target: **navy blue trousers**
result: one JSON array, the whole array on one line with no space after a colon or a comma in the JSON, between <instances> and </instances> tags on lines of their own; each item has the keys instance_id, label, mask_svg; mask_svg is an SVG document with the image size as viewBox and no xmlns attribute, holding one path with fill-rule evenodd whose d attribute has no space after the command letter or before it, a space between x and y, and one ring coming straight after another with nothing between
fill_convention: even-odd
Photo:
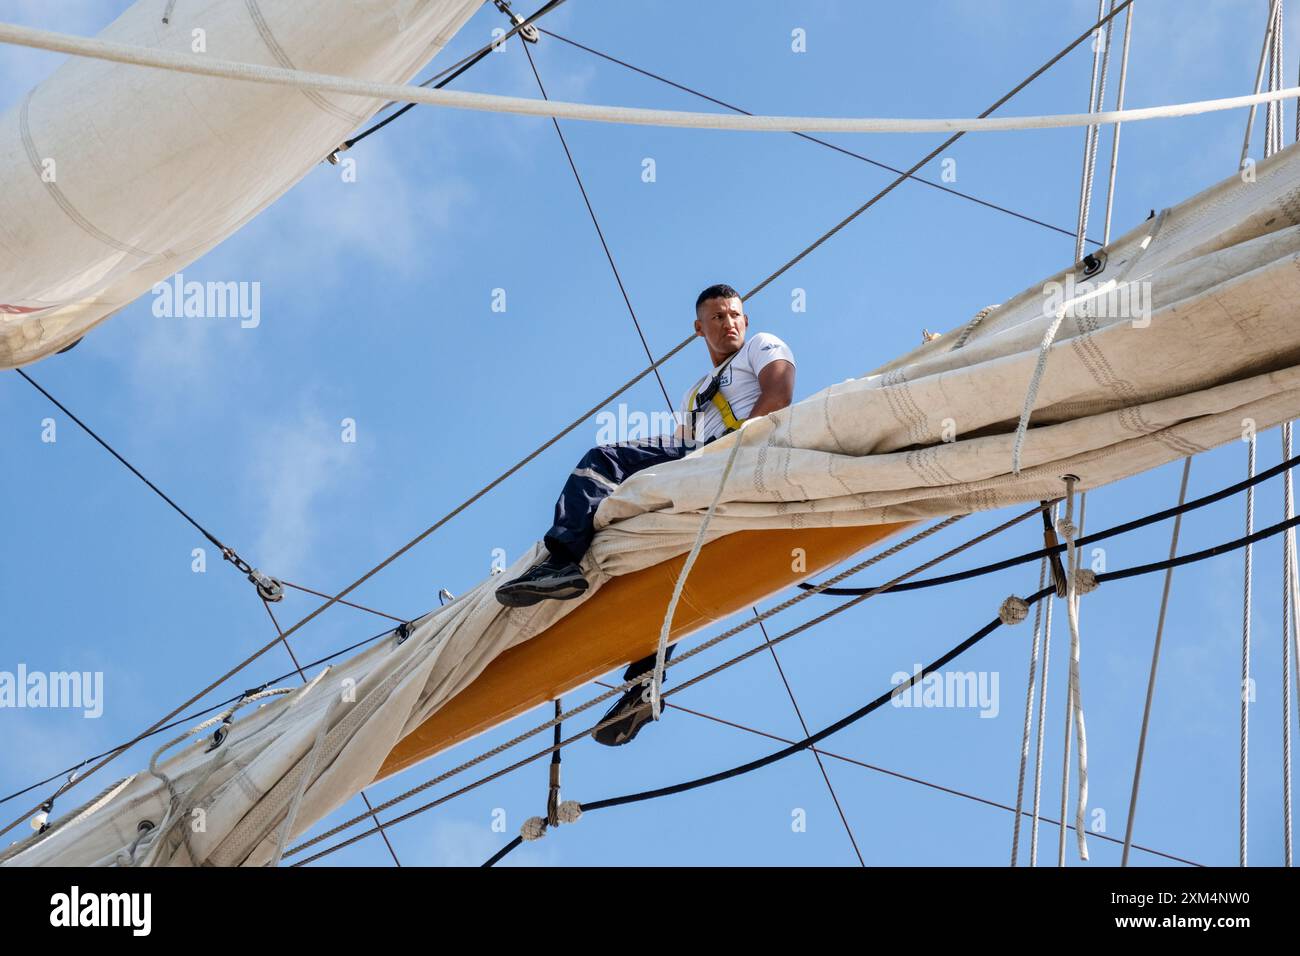
<instances>
[{"instance_id":1,"label":"navy blue trousers","mask_svg":"<svg viewBox=\"0 0 1300 956\"><path fill-rule=\"evenodd\" d=\"M663 436L654 438L599 446L588 450L568 477L555 506L553 527L545 534L544 543L554 557L579 563L588 550L594 536L594 517L601 501L615 491L622 482L632 475L648 468L684 457L696 446Z\"/></svg>"},{"instance_id":2,"label":"navy blue trousers","mask_svg":"<svg viewBox=\"0 0 1300 956\"><path fill-rule=\"evenodd\" d=\"M690 453L696 446L670 437L657 438L594 447L584 455L566 481L555 507L554 524L545 536L544 543L552 556L577 563L581 561L594 537L594 517L600 502L614 491L621 482L635 473L666 462L679 459ZM629 666L624 679L629 680L654 668L654 659L652 655ZM671 644L667 650L670 657L674 648Z\"/></svg>"}]
</instances>

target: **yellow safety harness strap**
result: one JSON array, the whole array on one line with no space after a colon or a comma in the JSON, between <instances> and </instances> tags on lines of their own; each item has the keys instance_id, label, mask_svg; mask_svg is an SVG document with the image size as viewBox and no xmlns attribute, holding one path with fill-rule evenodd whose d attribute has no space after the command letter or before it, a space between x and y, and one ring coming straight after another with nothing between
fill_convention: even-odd
<instances>
[{"instance_id":1,"label":"yellow safety harness strap","mask_svg":"<svg viewBox=\"0 0 1300 956\"><path fill-rule=\"evenodd\" d=\"M737 419L729 403L722 394L719 387L713 394L711 402L720 414L723 424L728 432L739 429L743 423L745 419ZM696 414L695 404L698 391L698 385L691 393L688 399L688 407L692 415Z\"/></svg>"},{"instance_id":2,"label":"yellow safety harness strap","mask_svg":"<svg viewBox=\"0 0 1300 956\"><path fill-rule=\"evenodd\" d=\"M722 420L728 431L733 431L739 429L744 420L736 418L730 405L719 390L712 396L712 403L718 410L721 416Z\"/></svg>"}]
</instances>

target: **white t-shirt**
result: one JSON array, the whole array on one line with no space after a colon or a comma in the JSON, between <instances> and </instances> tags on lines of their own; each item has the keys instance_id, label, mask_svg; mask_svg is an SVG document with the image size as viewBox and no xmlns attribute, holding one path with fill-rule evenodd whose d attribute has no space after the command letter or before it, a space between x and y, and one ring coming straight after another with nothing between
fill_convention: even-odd
<instances>
[{"instance_id":1,"label":"white t-shirt","mask_svg":"<svg viewBox=\"0 0 1300 956\"><path fill-rule=\"evenodd\" d=\"M729 404L736 419L746 419L761 395L759 373L773 361L784 360L794 364L793 353L786 343L771 333L760 332L748 338L722 373L720 379L720 392ZM710 401L695 415L691 400L692 394L704 389L715 375L715 368L694 383L684 395L679 416L684 425L684 439L702 442L723 435L726 427L717 408Z\"/></svg>"}]
</instances>

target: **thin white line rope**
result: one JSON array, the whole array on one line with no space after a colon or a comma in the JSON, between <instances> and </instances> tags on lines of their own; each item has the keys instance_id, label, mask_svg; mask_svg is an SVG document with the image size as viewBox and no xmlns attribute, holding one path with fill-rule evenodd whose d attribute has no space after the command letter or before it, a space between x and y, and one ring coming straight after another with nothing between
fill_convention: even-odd
<instances>
[{"instance_id":1,"label":"thin white line rope","mask_svg":"<svg viewBox=\"0 0 1300 956\"><path fill-rule=\"evenodd\" d=\"M1241 673L1239 816L1239 866L1247 867L1248 818L1247 805L1248 801L1249 705L1251 696L1250 679L1251 598L1252 582L1252 546L1247 544L1244 551L1242 650ZM1249 536L1253 531L1253 486L1246 489L1245 535ZM1252 431L1248 443L1248 478L1255 475L1256 448L1256 437Z\"/></svg>"},{"instance_id":2,"label":"thin white line rope","mask_svg":"<svg viewBox=\"0 0 1300 956\"><path fill-rule=\"evenodd\" d=\"M1277 0L1274 16L1271 26L1271 33L1268 54L1268 90L1275 90L1281 87L1280 58L1281 53L1279 45L1281 38L1279 34L1284 17L1284 0ZM1265 111L1265 157L1270 156L1279 149L1278 134L1280 130L1278 107L1276 103L1269 103Z\"/></svg>"},{"instance_id":3,"label":"thin white line rope","mask_svg":"<svg viewBox=\"0 0 1300 956\"><path fill-rule=\"evenodd\" d=\"M1127 866L1132 842L1141 775L1151 714L1159 660L1174 568L1170 566L1166 570L1156 629L1152 656L1132 784L1121 862L1121 866ZM1181 507L1185 501L1192 458L1188 456L1184 461L1178 501ZM1175 515L1168 558L1172 561L1176 557L1182 514Z\"/></svg>"},{"instance_id":4,"label":"thin white line rope","mask_svg":"<svg viewBox=\"0 0 1300 956\"><path fill-rule=\"evenodd\" d=\"M1284 866L1292 865L1292 791L1290 726L1291 722L1290 649L1290 636L1294 623L1296 592L1293 586L1295 529L1289 529L1283 539L1282 648L1282 781ZM1279 0L1273 30L1273 45L1270 55L1270 89L1280 88L1285 64L1284 43L1285 12L1283 0ZM1285 108L1277 104L1269 104L1265 156L1269 156L1284 149ZM1289 471L1284 475L1283 492L1284 515L1288 519L1293 516L1292 477ZM1292 432L1291 423L1286 421L1281 428L1281 438L1284 457L1290 457Z\"/></svg>"},{"instance_id":5,"label":"thin white line rope","mask_svg":"<svg viewBox=\"0 0 1300 956\"><path fill-rule=\"evenodd\" d=\"M1033 702L1040 650L1041 628L1044 604L1050 605L1050 600L1036 602L1034 627L1028 673L1025 711L1018 772L1017 791L1014 815L1011 866L1017 867L1018 859L1025 780L1029 754L1033 711ZM1048 560L1046 556L1041 559L1038 586L1035 593L1043 589L1047 576Z\"/></svg>"},{"instance_id":6,"label":"thin white line rope","mask_svg":"<svg viewBox=\"0 0 1300 956\"><path fill-rule=\"evenodd\" d=\"M661 690L665 664L667 646L673 618L688 576L703 546L707 530L725 488L744 438L747 422L742 422L729 453L715 494L702 520L693 545L679 573L661 626L649 696L653 719L657 721L661 715Z\"/></svg>"},{"instance_id":7,"label":"thin white line rope","mask_svg":"<svg viewBox=\"0 0 1300 956\"><path fill-rule=\"evenodd\" d=\"M1083 259L1095 183L1096 163L1100 137L1100 126L1089 126L1085 145L1083 171L1082 170L1075 257L1076 262ZM1114 20L1115 0L1110 0L1108 20L1095 32L1092 89L1090 93L1090 111L1099 112L1104 104L1111 49L1111 28ZM1086 507L1087 491L1080 494L1080 510L1077 534L1082 535ZM1028 425L1029 413L1022 411L1023 429L1017 428L1017 441L1022 445ZM1072 634L1078 627L1078 609L1076 600L1071 625ZM1098 22L1102 21L1105 11L1104 6L1105 0L1098 0ZM1081 780L1081 792L1086 794L1086 780ZM1045 371L1045 355L1040 352L1040 360ZM1087 860L1086 847L1081 847L1082 857ZM1113 198L1113 178L1108 202ZM1100 54L1100 74L1098 78L1097 61ZM1078 833L1083 833L1081 825L1076 828ZM1018 470L1019 460L1018 454L1015 463Z\"/></svg>"},{"instance_id":8,"label":"thin white line rope","mask_svg":"<svg viewBox=\"0 0 1300 956\"><path fill-rule=\"evenodd\" d=\"M1269 10L1265 33L1262 45L1254 88L1258 95L1263 86L1268 56L1270 50L1272 33L1278 5L1281 0L1272 0ZM1250 103L1249 108L1245 133L1239 163L1239 168L1245 168L1249 155L1253 128L1258 104Z\"/></svg>"},{"instance_id":9,"label":"thin white line rope","mask_svg":"<svg viewBox=\"0 0 1300 956\"><path fill-rule=\"evenodd\" d=\"M1292 720L1290 643L1296 626L1296 589L1295 584L1296 562L1294 529L1288 529L1283 541L1282 660L1282 748L1284 865L1291 866L1293 858L1292 843L1292 786L1290 729ZM1288 521L1294 516L1292 479L1288 469L1283 482L1284 516ZM1292 445L1292 425L1288 422L1282 425L1282 451L1284 460L1290 457Z\"/></svg>"},{"instance_id":10,"label":"thin white line rope","mask_svg":"<svg viewBox=\"0 0 1300 956\"><path fill-rule=\"evenodd\" d=\"M1290 562L1290 587L1292 614L1290 625L1292 676L1293 686L1300 688L1300 610L1297 606L1297 600L1300 596L1300 562L1297 562L1296 539L1293 531L1287 539L1287 545ZM1288 474L1288 486L1290 486L1290 478ZM1289 765L1289 748L1287 754Z\"/></svg>"},{"instance_id":11,"label":"thin white line rope","mask_svg":"<svg viewBox=\"0 0 1300 956\"><path fill-rule=\"evenodd\" d=\"M1079 587L1079 561L1075 540L1077 529L1073 522L1073 503L1076 480L1072 475L1065 478L1067 486L1065 516L1058 524L1058 530L1066 542L1068 558L1066 602L1071 642L1068 703L1072 720L1067 720L1067 743L1070 724L1073 723L1078 752L1078 767L1079 775L1075 817L1076 839L1081 860L1088 860L1085 820L1088 795L1087 743L1080 684ZM1064 866L1064 824L1061 828L1060 864ZM1067 766L1063 781L1063 804L1068 776L1068 746L1066 756ZM1065 819L1064 806L1061 821Z\"/></svg>"},{"instance_id":12,"label":"thin white line rope","mask_svg":"<svg viewBox=\"0 0 1300 956\"><path fill-rule=\"evenodd\" d=\"M1296 112L1295 135L1296 140L1300 140L1300 108L1297 108Z\"/></svg>"},{"instance_id":13,"label":"thin white line rope","mask_svg":"<svg viewBox=\"0 0 1300 956\"><path fill-rule=\"evenodd\" d=\"M1042 672L1039 684L1039 701L1037 717L1037 734L1035 758L1035 777L1033 803L1030 855L1030 867L1037 866L1037 856L1042 787L1042 772L1045 731L1046 702L1048 685L1052 623L1054 601L1048 596L1044 617L1044 632ZM1053 528L1058 514L1058 507L1054 505L1050 511Z\"/></svg>"},{"instance_id":14,"label":"thin white line rope","mask_svg":"<svg viewBox=\"0 0 1300 956\"><path fill-rule=\"evenodd\" d=\"M1100 135L1100 126L1089 125L1086 132L1076 236L1075 262L1083 259L1095 174L1095 167ZM1110 50L1110 21L1097 28L1094 34L1093 63L1089 95L1089 113L1099 112L1104 102ZM1105 0L1098 0L1097 22L1101 21L1105 15ZM1112 15L1116 0L1111 0L1110 6ZM1100 74L1097 68L1100 60Z\"/></svg>"},{"instance_id":15,"label":"thin white line rope","mask_svg":"<svg viewBox=\"0 0 1300 956\"><path fill-rule=\"evenodd\" d=\"M1270 74L1269 89L1274 91L1282 87L1282 71L1284 63L1284 0L1278 0L1276 16L1273 25L1273 37L1269 60L1269 70ZM1270 103L1267 108L1266 135L1266 157L1284 149L1283 128L1285 116L1285 106L1280 103Z\"/></svg>"},{"instance_id":16,"label":"thin white line rope","mask_svg":"<svg viewBox=\"0 0 1300 956\"><path fill-rule=\"evenodd\" d=\"M1062 765L1062 776L1058 819L1062 822L1059 828L1057 867L1066 867L1066 828L1063 822L1067 819L1068 805L1068 789L1070 776L1071 734L1073 727L1073 688L1067 679L1067 688Z\"/></svg>"},{"instance_id":17,"label":"thin white line rope","mask_svg":"<svg viewBox=\"0 0 1300 956\"><path fill-rule=\"evenodd\" d=\"M204 55L171 52L0 23L0 42L145 67L396 102L408 102L488 112L637 125L765 132L917 133L950 132L980 132L1079 127L1192 116L1300 98L1300 87L1247 95L1117 111L1010 117L960 118L851 118L722 114L646 109L505 96L450 90L436 90L225 60Z\"/></svg>"},{"instance_id":18,"label":"thin white line rope","mask_svg":"<svg viewBox=\"0 0 1300 956\"><path fill-rule=\"evenodd\" d=\"M1107 200L1103 239L1103 246L1108 245L1110 241L1115 188L1116 184L1122 123L1116 123L1114 128L1108 181ZM1117 110L1123 110L1125 99L1131 35L1135 2L1129 6L1125 12L1125 25L1116 106Z\"/></svg>"}]
</instances>

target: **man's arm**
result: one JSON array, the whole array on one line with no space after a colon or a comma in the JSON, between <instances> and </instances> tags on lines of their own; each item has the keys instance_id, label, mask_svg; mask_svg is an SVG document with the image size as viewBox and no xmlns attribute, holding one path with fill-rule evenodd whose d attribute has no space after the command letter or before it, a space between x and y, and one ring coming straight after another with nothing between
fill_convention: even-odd
<instances>
[{"instance_id":1,"label":"man's arm","mask_svg":"<svg viewBox=\"0 0 1300 956\"><path fill-rule=\"evenodd\" d=\"M760 372L758 377L761 393L750 413L749 417L754 418L766 415L784 408L791 404L795 382L795 367L792 362L782 359L769 362Z\"/></svg>"}]
</instances>

